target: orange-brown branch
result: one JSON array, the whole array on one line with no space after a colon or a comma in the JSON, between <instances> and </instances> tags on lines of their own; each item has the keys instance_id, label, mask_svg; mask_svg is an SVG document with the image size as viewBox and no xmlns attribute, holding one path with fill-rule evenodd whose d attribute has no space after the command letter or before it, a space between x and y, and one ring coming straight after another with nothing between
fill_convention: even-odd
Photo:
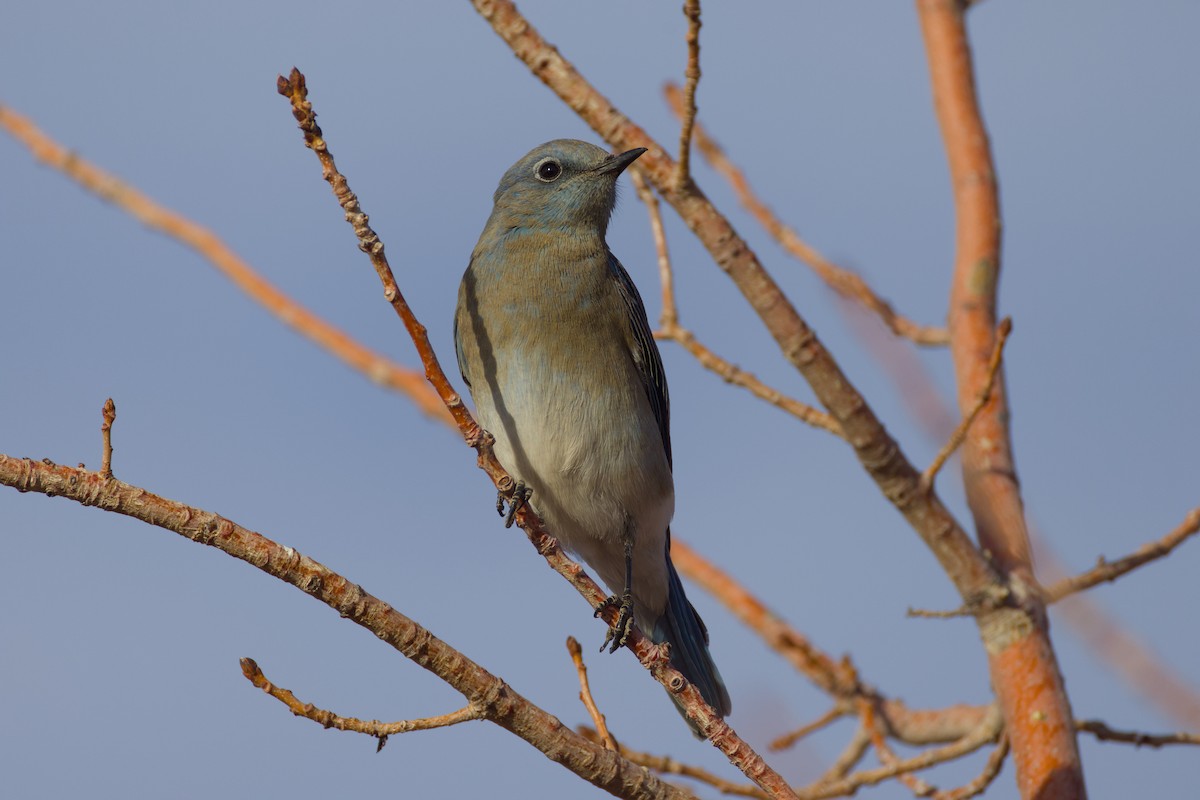
<instances>
[{"instance_id":1,"label":"orange-brown branch","mask_svg":"<svg viewBox=\"0 0 1200 800\"><path fill-rule=\"evenodd\" d=\"M0 105L0 126L29 149L35 158L72 179L83 188L120 208L147 226L194 250L250 297L280 320L376 382L405 394L425 413L439 419L446 419L446 410L418 372L403 367L357 342L283 293L252 268L210 230L159 204L143 193L55 142L35 126L32 121Z\"/></svg>"},{"instance_id":2,"label":"orange-brown branch","mask_svg":"<svg viewBox=\"0 0 1200 800\"><path fill-rule=\"evenodd\" d=\"M583 659L581 646L574 637L569 636L566 641L566 645L577 672L581 688L579 697L592 719L599 740L610 752L619 750L618 744L609 731L605 717L599 710L591 691L586 665Z\"/></svg>"},{"instance_id":3,"label":"orange-brown branch","mask_svg":"<svg viewBox=\"0 0 1200 800\"><path fill-rule=\"evenodd\" d=\"M481 708L473 704L448 714L427 718L386 722L341 716L299 700L294 693L269 681L252 658L241 658L240 663L244 676L255 686L284 704L293 714L313 721L326 728L359 733L379 739L378 749L382 749L388 737L394 735L449 726L468 721L483 719L485 715Z\"/></svg>"},{"instance_id":4,"label":"orange-brown branch","mask_svg":"<svg viewBox=\"0 0 1200 800\"><path fill-rule=\"evenodd\" d=\"M1022 502L1018 487L1008 425L1009 412L1002 368L987 403L970 428L962 449L964 483L980 546L989 553L1013 590L1013 606L980 616L981 632L988 655L993 687L1007 723L1021 797L1044 800L1086 797L1070 705L1049 636L1044 607L1037 595ZM956 209L956 255L950 295L949 324L960 411L966 417L989 380L989 355L995 350L996 294L1000 265L1000 209L992 156L975 89L974 71L962 4L959 0L916 0L928 60L934 101L949 164Z\"/></svg>"}]
</instances>

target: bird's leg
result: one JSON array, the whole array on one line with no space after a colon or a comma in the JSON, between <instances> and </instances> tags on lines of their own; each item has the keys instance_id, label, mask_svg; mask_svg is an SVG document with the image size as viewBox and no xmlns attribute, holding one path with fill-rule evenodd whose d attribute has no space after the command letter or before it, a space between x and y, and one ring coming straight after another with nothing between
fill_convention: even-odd
<instances>
[{"instance_id":1,"label":"bird's leg","mask_svg":"<svg viewBox=\"0 0 1200 800\"><path fill-rule=\"evenodd\" d=\"M497 493L496 509L499 515L505 517L505 528L509 528L513 525L516 513L527 503L533 492L523 481L518 480L512 492L511 499L508 503L507 515L505 510L506 498L502 492Z\"/></svg>"},{"instance_id":2,"label":"bird's leg","mask_svg":"<svg viewBox=\"0 0 1200 800\"><path fill-rule=\"evenodd\" d=\"M615 595L608 597L595 612L596 617L606 608L615 606L620 609L616 622L607 632L600 649L602 653L607 645L610 653L614 652L625 644L633 626L632 565L633 539L628 527L623 535L625 566L625 581L624 592L619 598Z\"/></svg>"}]
</instances>

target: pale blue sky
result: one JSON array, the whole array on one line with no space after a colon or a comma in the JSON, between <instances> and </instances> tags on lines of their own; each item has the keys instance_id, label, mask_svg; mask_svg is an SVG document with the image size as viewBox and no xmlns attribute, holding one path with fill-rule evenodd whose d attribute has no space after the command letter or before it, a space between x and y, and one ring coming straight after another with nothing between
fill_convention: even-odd
<instances>
[{"instance_id":1,"label":"pale blue sky","mask_svg":"<svg viewBox=\"0 0 1200 800\"><path fill-rule=\"evenodd\" d=\"M563 639L583 641L597 698L624 742L737 776L720 754L695 740L630 654L594 655L604 632L583 603L492 510L492 489L457 438L280 325L197 257L80 190L0 135L0 307L8 345L0 356L0 452L98 466L100 404L117 401L115 471L123 480L230 517L331 566L419 621L572 726L586 720ZM231 3L12 3L0 28L0 99L73 149L216 232L280 288L369 345L412 365L414 355L274 87L276 73L300 66L336 157L385 241L399 280L450 369L453 296L501 173L532 146L555 137L597 138L529 74L467 3ZM1018 465L1029 509L1062 557L1077 570L1164 533L1200 502L1197 272L1200 4L988 0L970 13L983 105L998 161L1005 225L1001 311L1015 319L1007 364ZM484 723L393 738L378 756L371 741L299 720L243 680L236 659L253 655L272 680L338 713L393 720L448 712L462 704L454 692L327 609L249 567L163 531L71 503L0 490L5 576L0 585L0 769L11 797L321 797L333 792L429 797L603 796L507 733ZM953 245L953 208L912 4L845 1L706 5L700 118L743 166L765 200L827 254L862 271L897 308L925 323L943 318ZM867 681L918 706L988 699L983 653L971 623L905 619L905 608L955 606L951 584L842 444L727 386L668 343L662 347L672 395L678 534L728 569L832 654L851 653ZM684 70L680 4L523 2L520 8L617 105L670 147L678 135L659 88ZM696 179L753 245L917 464L936 453L821 283L772 244L702 161ZM700 590L692 589L735 704L730 722L756 746L824 712L828 703ZM668 211L682 319L719 352L803 400L810 395L723 275ZM1200 543L1094 596L1198 687L1200 650L1195 631ZM1181 796L1194 785L1198 752L1138 750L1082 738L1091 797ZM1176 728L1129 689L1059 621L1052 628L1077 715L1153 732ZM609 240L657 315L658 289L645 213L626 181ZM846 723L771 761L799 783L815 778L851 733ZM943 390L953 384L946 353L921 354ZM973 776L978 759L938 775L945 787ZM940 487L961 515L961 488L952 467ZM1011 765L989 797L1013 797ZM904 799L908 791L891 785L861 796Z\"/></svg>"}]
</instances>

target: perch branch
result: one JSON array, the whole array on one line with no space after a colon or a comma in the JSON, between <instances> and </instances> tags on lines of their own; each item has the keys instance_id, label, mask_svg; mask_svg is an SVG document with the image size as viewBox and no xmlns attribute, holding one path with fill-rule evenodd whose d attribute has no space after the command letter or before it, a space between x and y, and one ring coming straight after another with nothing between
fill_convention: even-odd
<instances>
[{"instance_id":1,"label":"perch branch","mask_svg":"<svg viewBox=\"0 0 1200 800\"><path fill-rule=\"evenodd\" d=\"M316 154L322 166L322 172L355 232L361 250L368 255L384 288L384 295L406 327L425 366L426 377L442 399L468 444L477 449L479 466L490 476L499 491L511 493L516 484L494 457L491 436L479 428L442 369L422 324L417 320L396 283L381 240L372 229L345 177L338 171L308 98L305 77L295 68L288 77L278 77L277 91L288 99L307 146ZM678 700L678 705L692 724L740 770L775 798L794 798L786 781L777 773L705 702L698 689L670 666L665 653L634 626L627 643L644 667ZM529 505L522 504L515 519L545 559L585 597L593 608L601 610L605 623L612 626L618 610L604 603L606 596L578 564L569 559Z\"/></svg>"},{"instance_id":2,"label":"perch branch","mask_svg":"<svg viewBox=\"0 0 1200 800\"><path fill-rule=\"evenodd\" d=\"M24 492L38 492L121 514L176 533L192 541L215 548L296 587L368 631L458 691L490 721L516 735L588 782L617 796L650 800L684 800L686 794L567 729L561 722L526 699L501 680L409 618L345 578L312 559L214 513L179 503L96 472L0 454L0 483Z\"/></svg>"}]
</instances>

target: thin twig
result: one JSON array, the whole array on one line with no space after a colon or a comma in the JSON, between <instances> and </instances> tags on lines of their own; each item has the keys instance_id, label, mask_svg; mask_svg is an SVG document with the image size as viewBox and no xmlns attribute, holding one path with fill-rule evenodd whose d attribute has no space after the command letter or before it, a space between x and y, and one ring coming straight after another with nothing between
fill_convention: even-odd
<instances>
[{"instance_id":1,"label":"thin twig","mask_svg":"<svg viewBox=\"0 0 1200 800\"><path fill-rule=\"evenodd\" d=\"M958 705L936 710L909 709L901 700L883 698L878 691L860 679L848 657L839 662L811 642L804 634L774 612L737 580L698 553L682 539L672 539L672 560L679 571L718 600L740 621L804 675L817 687L835 699L851 700L864 696L874 697L890 735L906 743L915 744L955 741L977 728L985 717L993 712L990 706Z\"/></svg>"},{"instance_id":2,"label":"thin twig","mask_svg":"<svg viewBox=\"0 0 1200 800\"><path fill-rule=\"evenodd\" d=\"M268 680L254 660L250 658L242 658L240 662L243 674L253 685L285 704L294 715L309 719L327 728L364 734L378 739L377 751L381 750L389 736L415 731L445 727L468 721L484 719L486 715L478 705L472 703L454 712L434 717L388 722L344 717L301 701L289 690L277 686Z\"/></svg>"},{"instance_id":3,"label":"thin twig","mask_svg":"<svg viewBox=\"0 0 1200 800\"><path fill-rule=\"evenodd\" d=\"M973 612L969 609L962 607L951 610L934 610L920 609L909 607L906 611L906 616L912 618L947 619L960 618L972 616Z\"/></svg>"},{"instance_id":4,"label":"thin twig","mask_svg":"<svg viewBox=\"0 0 1200 800\"><path fill-rule=\"evenodd\" d=\"M680 325L673 287L673 272L658 200L639 172L635 170L631 176L639 197L647 207L651 230L655 245L662 289L662 311L660 317L660 329L654 333L656 338L674 341L679 344L703 366L729 383L745 389L755 396L788 413L808 424L843 437L840 425L827 413L787 396L763 383L754 375L741 369L717 355L698 341L690 330Z\"/></svg>"},{"instance_id":5,"label":"thin twig","mask_svg":"<svg viewBox=\"0 0 1200 800\"><path fill-rule=\"evenodd\" d=\"M676 187L680 189L690 178L690 152L693 130L697 111L695 95L701 74L699 62L699 33L701 26L700 0L685 0L683 11L688 20L688 31L686 39L688 47L688 58L685 73L686 82L685 86L680 139L679 158L676 166L675 181Z\"/></svg>"},{"instance_id":6,"label":"thin twig","mask_svg":"<svg viewBox=\"0 0 1200 800\"><path fill-rule=\"evenodd\" d=\"M997 745L989 755L981 772L972 781L958 788L941 792L935 795L935 800L968 800L983 793L999 774L1010 751L1010 744L1006 733L1001 732Z\"/></svg>"},{"instance_id":7,"label":"thin twig","mask_svg":"<svg viewBox=\"0 0 1200 800\"><path fill-rule=\"evenodd\" d=\"M718 790L723 794L764 799L770 797L764 790L752 784L742 784L731 782L703 768L681 762L669 756L661 756L634 750L622 744L618 746L620 755L627 760L659 773L683 776L702 782ZM584 736L594 742L600 742L600 736L594 729L582 728L580 732Z\"/></svg>"},{"instance_id":8,"label":"thin twig","mask_svg":"<svg viewBox=\"0 0 1200 800\"><path fill-rule=\"evenodd\" d=\"M768 748L774 751L780 751L788 748L809 735L826 727L851 712L848 704L840 702L815 720L795 730L776 738L768 744Z\"/></svg>"},{"instance_id":9,"label":"thin twig","mask_svg":"<svg viewBox=\"0 0 1200 800\"><path fill-rule=\"evenodd\" d=\"M608 729L605 716L600 712L591 692L586 666L583 660L581 647L579 643L573 636L569 636L566 641L566 645L578 674L581 689L579 697L591 717L601 742L609 751L619 751L618 744Z\"/></svg>"},{"instance_id":10,"label":"thin twig","mask_svg":"<svg viewBox=\"0 0 1200 800\"><path fill-rule=\"evenodd\" d=\"M802 633L772 611L743 585L683 542L672 540L672 561L679 571L711 594L769 646L782 656L821 690L834 697L852 697L860 690L850 671L841 667L835 659L817 647Z\"/></svg>"},{"instance_id":11,"label":"thin twig","mask_svg":"<svg viewBox=\"0 0 1200 800\"><path fill-rule=\"evenodd\" d=\"M930 490L938 473L945 463L960 446L966 438L971 426L990 399L1002 361L1003 348L1012 330L1011 318L1004 317L997 329L992 352L988 365L988 375L976 402L969 412L961 421L926 470L922 473L920 481L922 488L926 491Z\"/></svg>"},{"instance_id":12,"label":"thin twig","mask_svg":"<svg viewBox=\"0 0 1200 800\"><path fill-rule=\"evenodd\" d=\"M1131 554L1110 563L1102 557L1094 568L1078 575L1061 580L1046 590L1047 602L1056 602L1070 595L1090 588L1104 582L1110 582L1147 563L1166 556L1182 543L1200 531L1200 506L1191 510L1177 527L1160 539L1147 543Z\"/></svg>"},{"instance_id":13,"label":"thin twig","mask_svg":"<svg viewBox=\"0 0 1200 800\"><path fill-rule=\"evenodd\" d=\"M173 239L196 252L252 299L281 321L377 383L407 395L424 414L448 421L444 407L418 372L402 366L362 345L273 286L210 230L163 206L115 176L97 167L51 139L28 119L0 105L0 127L29 149L34 158L60 172L100 198L115 205L150 228Z\"/></svg>"},{"instance_id":14,"label":"thin twig","mask_svg":"<svg viewBox=\"0 0 1200 800\"><path fill-rule=\"evenodd\" d=\"M878 295L860 275L832 262L801 238L795 230L781 221L775 214L754 192L745 175L732 161L701 124L695 124L694 143L711 166L729 182L741 203L774 239L792 256L812 269L825 283L842 296L853 299L877 315L894 334L926 346L943 346L948 343L948 331L943 327L921 325L895 312L889 303ZM685 96L678 87L670 84L664 89L668 103L676 115L684 118Z\"/></svg>"},{"instance_id":15,"label":"thin twig","mask_svg":"<svg viewBox=\"0 0 1200 800\"><path fill-rule=\"evenodd\" d=\"M1139 747L1145 746L1155 748L1171 745L1200 745L1200 735L1196 734L1180 732L1171 734L1151 734L1133 731L1122 731L1113 729L1103 722L1098 720L1078 720L1075 724L1075 730L1092 734L1099 740L1129 743Z\"/></svg>"},{"instance_id":16,"label":"thin twig","mask_svg":"<svg viewBox=\"0 0 1200 800\"><path fill-rule=\"evenodd\" d=\"M661 208L657 197L647 183L639 169L635 168L630 173L631 180L640 199L647 208L650 227L654 243L661 287L661 298L660 327L664 329L674 326L678 321L673 279L673 269L661 213Z\"/></svg>"},{"instance_id":17,"label":"thin twig","mask_svg":"<svg viewBox=\"0 0 1200 800\"><path fill-rule=\"evenodd\" d=\"M113 450L111 434L111 430L116 417L115 403L112 398L108 398L103 405L102 410L103 421L101 426L102 440L102 458L100 473L106 477L112 477L112 458Z\"/></svg>"},{"instance_id":18,"label":"thin twig","mask_svg":"<svg viewBox=\"0 0 1200 800\"><path fill-rule=\"evenodd\" d=\"M859 724L855 729L854 733L839 755L817 781L817 785L827 785L839 782L861 762L871 746L871 740L863 727Z\"/></svg>"}]
</instances>

